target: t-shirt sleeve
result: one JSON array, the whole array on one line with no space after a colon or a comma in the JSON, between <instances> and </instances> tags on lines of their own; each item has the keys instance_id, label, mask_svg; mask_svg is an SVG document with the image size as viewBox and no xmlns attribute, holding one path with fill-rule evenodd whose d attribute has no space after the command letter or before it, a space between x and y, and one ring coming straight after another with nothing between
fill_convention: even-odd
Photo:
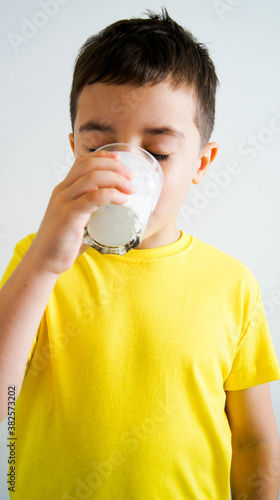
<instances>
[{"instance_id":1,"label":"t-shirt sleeve","mask_svg":"<svg viewBox=\"0 0 280 500\"><path fill-rule=\"evenodd\" d=\"M29 247L23 246L22 247L19 241L14 248L12 257L8 264L8 265L1 279L0 284L0 290L14 271L23 257L26 252L28 248Z\"/></svg>"},{"instance_id":2,"label":"t-shirt sleeve","mask_svg":"<svg viewBox=\"0 0 280 500\"><path fill-rule=\"evenodd\" d=\"M1 279L0 284L0 290L12 274L16 268L27 251L30 245L35 237L36 233L29 235L17 243L13 250L13 254L9 263ZM40 327L38 327L31 349L27 362L24 369L24 373L26 373L28 367L35 350L37 344L39 331Z\"/></svg>"},{"instance_id":3,"label":"t-shirt sleeve","mask_svg":"<svg viewBox=\"0 0 280 500\"><path fill-rule=\"evenodd\" d=\"M255 307L238 341L236 350L231 369L224 384L224 389L229 391L232 390L242 390L257 385L280 379L280 369L266 317L262 300L259 283L257 281L257 298Z\"/></svg>"}]
</instances>

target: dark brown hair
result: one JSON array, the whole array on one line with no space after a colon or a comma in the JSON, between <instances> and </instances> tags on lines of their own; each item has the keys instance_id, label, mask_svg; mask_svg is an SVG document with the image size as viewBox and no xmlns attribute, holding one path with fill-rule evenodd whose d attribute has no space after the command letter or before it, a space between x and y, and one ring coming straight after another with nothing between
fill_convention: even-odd
<instances>
[{"instance_id":1,"label":"dark brown hair","mask_svg":"<svg viewBox=\"0 0 280 500\"><path fill-rule=\"evenodd\" d=\"M129 84L137 86L141 86L146 84L155 85L170 77L170 86L174 89L184 86L189 86L193 89L196 100L196 110L194 122L201 135L201 147L208 143L214 127L215 117L215 101L216 89L219 81L215 71L215 67L204 44L198 42L196 38L188 31L171 19L165 7L162 7L162 14L156 14L147 9L149 19L133 18L118 21L108 26L97 34L88 38L81 48L75 61L70 99L70 114L73 133L77 110L77 99L84 86L98 81L109 84Z\"/></svg>"}]
</instances>

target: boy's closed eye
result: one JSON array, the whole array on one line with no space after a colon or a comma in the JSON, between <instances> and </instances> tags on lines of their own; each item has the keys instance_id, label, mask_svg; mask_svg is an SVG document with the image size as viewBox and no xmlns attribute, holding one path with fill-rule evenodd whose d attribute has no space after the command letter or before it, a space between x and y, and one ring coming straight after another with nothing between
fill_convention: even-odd
<instances>
[{"instance_id":1,"label":"boy's closed eye","mask_svg":"<svg viewBox=\"0 0 280 500\"><path fill-rule=\"evenodd\" d=\"M165 161L169 159L170 155L166 155L153 153L147 150L146 151L156 158L157 161ZM89 148L89 152L93 152L97 150L95 149L93 149Z\"/></svg>"}]
</instances>

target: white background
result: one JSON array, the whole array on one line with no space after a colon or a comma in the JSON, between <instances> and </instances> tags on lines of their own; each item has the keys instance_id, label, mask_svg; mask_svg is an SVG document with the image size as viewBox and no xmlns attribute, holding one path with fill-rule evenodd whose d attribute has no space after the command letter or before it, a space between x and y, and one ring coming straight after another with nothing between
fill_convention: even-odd
<instances>
[{"instance_id":1,"label":"white background","mask_svg":"<svg viewBox=\"0 0 280 500\"><path fill-rule=\"evenodd\" d=\"M67 134L71 131L68 105L74 61L79 49L88 37L119 19L134 17L145 17L144 10L151 9L159 14L161 6L165 6L171 17L190 31L209 48L221 83L217 96L216 126L211 140L219 142L219 151L202 184L192 186L178 219L178 227L239 259L248 266L258 280L276 353L280 359L280 303L274 299L280 291L279 231L280 187L279 148L280 129L279 60L280 32L280 4L278 0L226 0L218 2L211 0L167 0L163 3L154 0L133 2L124 0L99 2L91 0L51 0L58 6L54 17L45 14L45 21L39 14L47 0L10 0L2 3L0 24L1 92L0 241L0 276L4 273L17 242L29 234L37 231L44 214L53 189L64 177L74 161ZM0 500L8 499L6 491L7 467L7 419L0 424L0 482L2 486ZM34 25L46 23L16 47L11 43L11 33L21 36L26 19ZM238 175L229 175L227 185L221 187L211 175L226 171L232 161L237 162ZM274 382L270 384L275 415L280 429L279 383ZM248 141L256 136L256 145L248 152ZM196 209L196 214L186 215L191 207Z\"/></svg>"}]
</instances>

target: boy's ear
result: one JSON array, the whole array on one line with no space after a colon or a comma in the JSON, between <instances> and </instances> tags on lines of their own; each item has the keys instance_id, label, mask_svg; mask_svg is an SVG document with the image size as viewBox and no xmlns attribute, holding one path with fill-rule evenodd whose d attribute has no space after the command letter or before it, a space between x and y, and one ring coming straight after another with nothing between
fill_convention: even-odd
<instances>
[{"instance_id":1,"label":"boy's ear","mask_svg":"<svg viewBox=\"0 0 280 500\"><path fill-rule=\"evenodd\" d=\"M192 182L195 184L200 184L203 180L210 165L210 164L215 158L217 154L218 150L218 144L215 142L211 142L213 143L208 143L204 148L201 154L201 156L199 162L199 167L196 172L193 178Z\"/></svg>"},{"instance_id":2,"label":"boy's ear","mask_svg":"<svg viewBox=\"0 0 280 500\"><path fill-rule=\"evenodd\" d=\"M74 136L73 133L69 133L69 135L68 135L71 148L73 152L74 156L75 156L74 140Z\"/></svg>"}]
</instances>

